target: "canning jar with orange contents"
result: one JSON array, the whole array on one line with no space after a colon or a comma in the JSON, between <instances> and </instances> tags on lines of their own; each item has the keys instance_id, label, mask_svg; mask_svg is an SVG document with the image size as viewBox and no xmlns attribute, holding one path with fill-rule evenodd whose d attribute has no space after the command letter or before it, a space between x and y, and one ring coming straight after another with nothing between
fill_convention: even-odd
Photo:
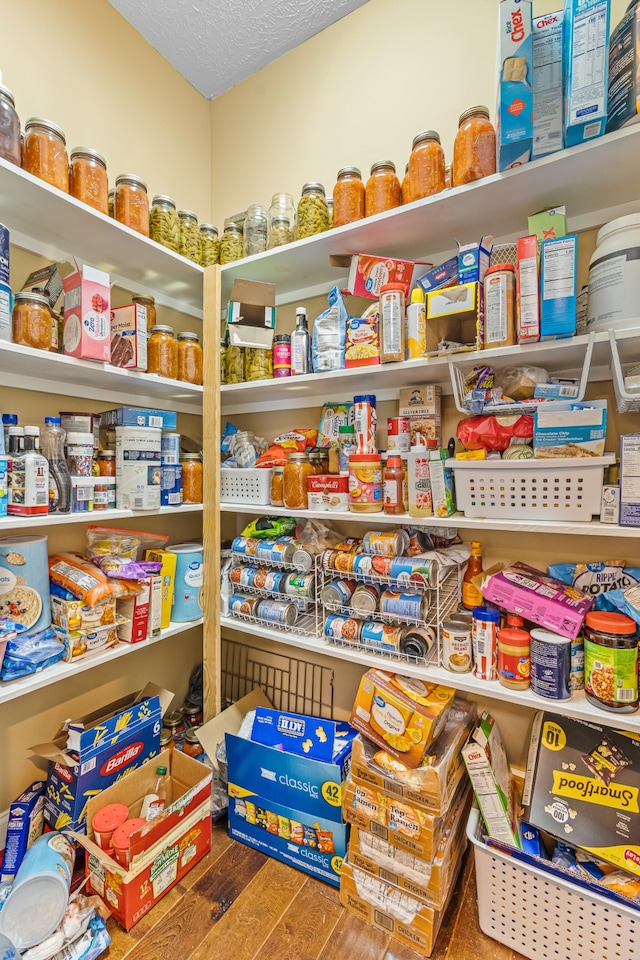
<instances>
[{"instance_id":1,"label":"canning jar with orange contents","mask_svg":"<svg viewBox=\"0 0 640 960\"><path fill-rule=\"evenodd\" d=\"M51 121L38 118L31 118L26 121L22 157L22 167L28 172L66 193L69 193L69 174L65 135L61 128Z\"/></svg>"},{"instance_id":2,"label":"canning jar with orange contents","mask_svg":"<svg viewBox=\"0 0 640 960\"><path fill-rule=\"evenodd\" d=\"M356 167L345 167L338 171L337 180L333 192L333 226L338 227L362 219L365 215L365 187L362 181L361 171Z\"/></svg>"},{"instance_id":3,"label":"canning jar with orange contents","mask_svg":"<svg viewBox=\"0 0 640 960\"><path fill-rule=\"evenodd\" d=\"M178 379L178 346L173 329L167 325L154 325L151 330L151 335L147 344L147 372L171 379Z\"/></svg>"},{"instance_id":4,"label":"canning jar with orange contents","mask_svg":"<svg viewBox=\"0 0 640 960\"><path fill-rule=\"evenodd\" d=\"M12 338L15 343L41 350L49 350L51 346L52 321L48 298L41 294L24 291L20 291L15 294L15 302L12 315Z\"/></svg>"},{"instance_id":5,"label":"canning jar with orange contents","mask_svg":"<svg viewBox=\"0 0 640 960\"><path fill-rule=\"evenodd\" d=\"M400 183L396 174L396 169L394 163L390 161L378 161L372 165L370 175L365 188L365 216L369 217L401 205L402 200Z\"/></svg>"},{"instance_id":6,"label":"canning jar with orange contents","mask_svg":"<svg viewBox=\"0 0 640 960\"><path fill-rule=\"evenodd\" d=\"M314 471L308 456L302 452L293 452L288 454L287 463L284 467L283 482L283 496L284 504L287 509L307 509L307 478L312 475Z\"/></svg>"},{"instance_id":7,"label":"canning jar with orange contents","mask_svg":"<svg viewBox=\"0 0 640 960\"><path fill-rule=\"evenodd\" d=\"M115 219L125 225L149 238L149 201L145 182L137 176L132 174L121 174L116 179L115 210Z\"/></svg>"},{"instance_id":8,"label":"canning jar with orange contents","mask_svg":"<svg viewBox=\"0 0 640 960\"><path fill-rule=\"evenodd\" d=\"M109 192L106 161L99 153L89 148L77 147L71 152L69 176L69 185L70 195L108 216L108 197Z\"/></svg>"},{"instance_id":9,"label":"canning jar with orange contents","mask_svg":"<svg viewBox=\"0 0 640 960\"><path fill-rule=\"evenodd\" d=\"M198 337L194 332L184 332L178 333L178 380L194 384L201 385L203 381L203 353Z\"/></svg>"},{"instance_id":10,"label":"canning jar with orange contents","mask_svg":"<svg viewBox=\"0 0 640 960\"><path fill-rule=\"evenodd\" d=\"M464 112L459 119L459 127L454 144L453 173L453 186L459 186L491 175L496 172L496 137L494 128L490 121L488 107L476 106Z\"/></svg>"},{"instance_id":11,"label":"canning jar with orange contents","mask_svg":"<svg viewBox=\"0 0 640 960\"><path fill-rule=\"evenodd\" d=\"M187 453L181 455L180 460L182 467L183 495L183 503L202 503L203 499L203 466L201 458L199 454Z\"/></svg>"},{"instance_id":12,"label":"canning jar with orange contents","mask_svg":"<svg viewBox=\"0 0 640 960\"><path fill-rule=\"evenodd\" d=\"M444 153L441 146L439 134L435 131L428 130L417 135L413 141L412 150L409 160L409 188L411 200L416 200L434 195L442 191L445 185L445 170Z\"/></svg>"}]
</instances>

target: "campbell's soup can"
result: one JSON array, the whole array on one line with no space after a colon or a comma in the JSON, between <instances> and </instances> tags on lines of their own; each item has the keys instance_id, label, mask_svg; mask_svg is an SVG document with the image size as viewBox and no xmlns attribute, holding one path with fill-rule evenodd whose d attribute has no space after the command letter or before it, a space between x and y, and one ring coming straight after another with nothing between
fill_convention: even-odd
<instances>
[{"instance_id":1,"label":"campbell's soup can","mask_svg":"<svg viewBox=\"0 0 640 960\"><path fill-rule=\"evenodd\" d=\"M441 627L442 649L442 663L445 668L455 673L466 673L472 669L473 661L472 634L470 617L469 622L449 620L444 622Z\"/></svg>"},{"instance_id":2,"label":"campbell's soup can","mask_svg":"<svg viewBox=\"0 0 640 960\"><path fill-rule=\"evenodd\" d=\"M394 417L387 420L387 450L394 453L409 452L411 448L411 426L409 417Z\"/></svg>"},{"instance_id":3,"label":"campbell's soup can","mask_svg":"<svg viewBox=\"0 0 640 960\"><path fill-rule=\"evenodd\" d=\"M324 630L324 634L327 639L349 643L359 643L363 624L357 619L346 615L336 614L331 614L326 617Z\"/></svg>"},{"instance_id":4,"label":"campbell's soup can","mask_svg":"<svg viewBox=\"0 0 640 960\"><path fill-rule=\"evenodd\" d=\"M320 597L322 603L330 612L337 612L343 607L350 606L352 597L357 585L355 581L349 580L336 579L331 581L323 587Z\"/></svg>"},{"instance_id":5,"label":"campbell's soup can","mask_svg":"<svg viewBox=\"0 0 640 960\"><path fill-rule=\"evenodd\" d=\"M427 595L423 593L406 593L395 590L385 590L382 594L380 600L380 613L387 616L408 620L423 621L427 615L429 607L429 600Z\"/></svg>"},{"instance_id":6,"label":"campbell's soup can","mask_svg":"<svg viewBox=\"0 0 640 960\"><path fill-rule=\"evenodd\" d=\"M366 534L363 540L363 549L367 554L394 557L402 556L408 549L410 542L410 538L408 533L401 529L396 530L384 531L371 531Z\"/></svg>"},{"instance_id":7,"label":"campbell's soup can","mask_svg":"<svg viewBox=\"0 0 640 960\"><path fill-rule=\"evenodd\" d=\"M252 616L256 617L256 608L261 598L253 595L246 595L238 593L234 593L230 598L229 603L229 609L230 613L247 617Z\"/></svg>"}]
</instances>

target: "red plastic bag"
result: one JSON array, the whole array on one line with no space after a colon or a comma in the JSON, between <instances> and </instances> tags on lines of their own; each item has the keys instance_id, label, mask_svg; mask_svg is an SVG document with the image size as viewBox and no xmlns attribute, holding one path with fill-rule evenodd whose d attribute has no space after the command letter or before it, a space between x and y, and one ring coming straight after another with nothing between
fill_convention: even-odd
<instances>
[{"instance_id":1,"label":"red plastic bag","mask_svg":"<svg viewBox=\"0 0 640 960\"><path fill-rule=\"evenodd\" d=\"M512 415L500 416L481 415L461 420L458 425L457 432L458 439L467 450L505 451L513 438L532 440L534 418L530 415Z\"/></svg>"}]
</instances>

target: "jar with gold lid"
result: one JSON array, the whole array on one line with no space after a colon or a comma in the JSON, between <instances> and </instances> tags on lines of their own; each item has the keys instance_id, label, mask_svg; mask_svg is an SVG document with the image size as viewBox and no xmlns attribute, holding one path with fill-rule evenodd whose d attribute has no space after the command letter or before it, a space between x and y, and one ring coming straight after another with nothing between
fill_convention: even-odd
<instances>
[{"instance_id":1,"label":"jar with gold lid","mask_svg":"<svg viewBox=\"0 0 640 960\"><path fill-rule=\"evenodd\" d=\"M214 224L204 223L199 226L199 261L201 266L206 267L219 263L220 245L218 230Z\"/></svg>"},{"instance_id":2,"label":"jar with gold lid","mask_svg":"<svg viewBox=\"0 0 640 960\"><path fill-rule=\"evenodd\" d=\"M164 195L157 195L153 197L149 218L149 234L151 239L175 252L179 252L180 238L180 225L175 203L171 197Z\"/></svg>"},{"instance_id":3,"label":"jar with gold lid","mask_svg":"<svg viewBox=\"0 0 640 960\"><path fill-rule=\"evenodd\" d=\"M201 385L203 381L203 352L198 337L195 333L186 331L178 333L178 380L194 384Z\"/></svg>"},{"instance_id":4,"label":"jar with gold lid","mask_svg":"<svg viewBox=\"0 0 640 960\"><path fill-rule=\"evenodd\" d=\"M98 452L97 458L97 462L100 476L116 477L116 455L114 450L102 450Z\"/></svg>"},{"instance_id":5,"label":"jar with gold lid","mask_svg":"<svg viewBox=\"0 0 640 960\"><path fill-rule=\"evenodd\" d=\"M167 727L162 726L160 734L160 739L159 748L160 752L169 749L172 753L175 748L175 743L172 736L171 730Z\"/></svg>"},{"instance_id":6,"label":"jar with gold lid","mask_svg":"<svg viewBox=\"0 0 640 960\"><path fill-rule=\"evenodd\" d=\"M147 372L171 379L177 379L178 371L178 347L173 328L167 325L156 325L151 328L151 333L147 345Z\"/></svg>"},{"instance_id":7,"label":"jar with gold lid","mask_svg":"<svg viewBox=\"0 0 640 960\"><path fill-rule=\"evenodd\" d=\"M186 731L186 727L182 713L178 710L173 710L164 714L162 721L162 728L169 731L175 744L182 744Z\"/></svg>"},{"instance_id":8,"label":"jar with gold lid","mask_svg":"<svg viewBox=\"0 0 640 960\"><path fill-rule=\"evenodd\" d=\"M240 259L244 256L243 239L243 232L241 227L237 224L233 222L226 222L224 228L223 234L220 241L219 256L220 264L226 264Z\"/></svg>"},{"instance_id":9,"label":"jar with gold lid","mask_svg":"<svg viewBox=\"0 0 640 960\"><path fill-rule=\"evenodd\" d=\"M144 294L134 294L132 297L132 302L145 307L147 312L147 330L150 331L156 324L156 314L155 299L153 296Z\"/></svg>"},{"instance_id":10,"label":"jar with gold lid","mask_svg":"<svg viewBox=\"0 0 640 960\"><path fill-rule=\"evenodd\" d=\"M108 216L108 182L106 161L103 156L93 149L82 147L77 147L72 150L70 158L69 181L69 191L72 196Z\"/></svg>"},{"instance_id":11,"label":"jar with gold lid","mask_svg":"<svg viewBox=\"0 0 640 960\"><path fill-rule=\"evenodd\" d=\"M333 227L339 227L356 221L365 217L365 188L359 168L352 166L347 166L338 171L337 180L333 192Z\"/></svg>"},{"instance_id":12,"label":"jar with gold lid","mask_svg":"<svg viewBox=\"0 0 640 960\"><path fill-rule=\"evenodd\" d=\"M50 350L52 339L52 317L48 299L45 295L29 291L19 291L15 293L12 317L12 338L15 343L41 350Z\"/></svg>"},{"instance_id":13,"label":"jar with gold lid","mask_svg":"<svg viewBox=\"0 0 640 960\"><path fill-rule=\"evenodd\" d=\"M191 453L186 453L180 455L180 463L183 468L182 472L183 488L183 503L202 503L203 499L203 466L201 458L199 454Z\"/></svg>"},{"instance_id":14,"label":"jar with gold lid","mask_svg":"<svg viewBox=\"0 0 640 960\"><path fill-rule=\"evenodd\" d=\"M198 738L198 727L191 727L187 729L183 745L183 753L195 759L199 758L204 752L204 750Z\"/></svg>"},{"instance_id":15,"label":"jar with gold lid","mask_svg":"<svg viewBox=\"0 0 640 960\"><path fill-rule=\"evenodd\" d=\"M307 509L307 478L315 472L307 454L303 452L292 452L288 454L287 463L284 467L283 478L283 499L286 509Z\"/></svg>"},{"instance_id":16,"label":"jar with gold lid","mask_svg":"<svg viewBox=\"0 0 640 960\"><path fill-rule=\"evenodd\" d=\"M371 168L370 175L365 188L365 216L369 217L400 206L402 201L400 183L396 173L395 163L387 160L374 163Z\"/></svg>"},{"instance_id":17,"label":"jar with gold lid","mask_svg":"<svg viewBox=\"0 0 640 960\"><path fill-rule=\"evenodd\" d=\"M20 167L22 150L21 145L20 122L15 106L15 102L12 92L6 87L0 85L0 157Z\"/></svg>"},{"instance_id":18,"label":"jar with gold lid","mask_svg":"<svg viewBox=\"0 0 640 960\"><path fill-rule=\"evenodd\" d=\"M301 197L298 204L297 217L297 238L302 239L326 231L329 227L329 215L324 186L317 182L310 182L303 185Z\"/></svg>"},{"instance_id":19,"label":"jar with gold lid","mask_svg":"<svg viewBox=\"0 0 640 960\"><path fill-rule=\"evenodd\" d=\"M22 157L22 167L28 172L66 193L69 193L69 173L65 134L57 124L41 118L30 118L26 121Z\"/></svg>"},{"instance_id":20,"label":"jar with gold lid","mask_svg":"<svg viewBox=\"0 0 640 960\"><path fill-rule=\"evenodd\" d=\"M485 106L475 106L462 113L459 119L459 126L454 143L453 172L453 186L458 186L484 178L496 172L496 137L494 128L489 119L489 109Z\"/></svg>"},{"instance_id":21,"label":"jar with gold lid","mask_svg":"<svg viewBox=\"0 0 640 960\"><path fill-rule=\"evenodd\" d=\"M187 210L178 210L179 228L179 253L184 257L198 263L200 258L200 239L197 216L194 212Z\"/></svg>"},{"instance_id":22,"label":"jar with gold lid","mask_svg":"<svg viewBox=\"0 0 640 960\"><path fill-rule=\"evenodd\" d=\"M412 201L432 196L442 191L445 186L445 169L444 154L438 132L431 130L427 130L417 135L413 141L411 154L409 160L409 188Z\"/></svg>"},{"instance_id":23,"label":"jar with gold lid","mask_svg":"<svg viewBox=\"0 0 640 960\"><path fill-rule=\"evenodd\" d=\"M139 177L133 174L120 174L116 179L115 208L115 218L121 223L135 231L147 237L149 236L149 202L146 183Z\"/></svg>"},{"instance_id":24,"label":"jar with gold lid","mask_svg":"<svg viewBox=\"0 0 640 960\"><path fill-rule=\"evenodd\" d=\"M200 726L203 722L203 713L202 706L194 703L186 699L181 708L181 711L187 726L192 727Z\"/></svg>"}]
</instances>

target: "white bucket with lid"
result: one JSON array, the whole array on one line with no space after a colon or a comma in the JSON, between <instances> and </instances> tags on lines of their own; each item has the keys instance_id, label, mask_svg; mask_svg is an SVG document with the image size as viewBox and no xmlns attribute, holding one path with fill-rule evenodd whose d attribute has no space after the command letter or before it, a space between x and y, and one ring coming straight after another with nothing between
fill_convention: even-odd
<instances>
[{"instance_id":1,"label":"white bucket with lid","mask_svg":"<svg viewBox=\"0 0 640 960\"><path fill-rule=\"evenodd\" d=\"M604 225L598 232L596 249L590 260L589 273L587 319L587 331L602 331L640 326L640 214L633 214L612 221Z\"/></svg>"}]
</instances>

